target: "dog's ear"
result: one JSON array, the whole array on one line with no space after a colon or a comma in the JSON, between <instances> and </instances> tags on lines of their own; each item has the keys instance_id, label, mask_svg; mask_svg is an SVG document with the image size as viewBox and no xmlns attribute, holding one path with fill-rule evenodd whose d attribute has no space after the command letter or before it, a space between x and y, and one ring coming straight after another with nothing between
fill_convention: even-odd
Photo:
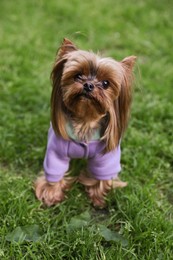
<instances>
[{"instance_id":1,"label":"dog's ear","mask_svg":"<svg viewBox=\"0 0 173 260\"><path fill-rule=\"evenodd\" d=\"M58 57L61 58L66 54L70 52L78 50L77 49L77 47L73 44L75 43L72 43L69 39L65 38L64 39L61 46L60 47L58 51Z\"/></svg>"},{"instance_id":2,"label":"dog's ear","mask_svg":"<svg viewBox=\"0 0 173 260\"><path fill-rule=\"evenodd\" d=\"M119 136L121 139L121 137L127 126L130 113L130 107L132 95L132 91L133 75L133 68L136 60L136 56L129 56L122 60L121 63L123 70L123 78L122 80L120 93L116 106L117 120L119 131Z\"/></svg>"},{"instance_id":3,"label":"dog's ear","mask_svg":"<svg viewBox=\"0 0 173 260\"><path fill-rule=\"evenodd\" d=\"M113 107L110 107L109 113L107 118L106 127L104 135L106 140L106 147L105 151L109 151L115 149L113 148L117 147L124 132L127 126L130 113L130 108L132 92L133 74L133 67L135 63L136 57L134 56L129 56L131 57L127 57L120 62L120 64L122 71L122 78L119 97L115 100Z\"/></svg>"},{"instance_id":4,"label":"dog's ear","mask_svg":"<svg viewBox=\"0 0 173 260\"><path fill-rule=\"evenodd\" d=\"M136 56L130 56L125 58L124 58L121 63L122 63L123 67L127 70L132 70L134 66L135 62L137 58Z\"/></svg>"},{"instance_id":5,"label":"dog's ear","mask_svg":"<svg viewBox=\"0 0 173 260\"><path fill-rule=\"evenodd\" d=\"M56 134L63 136L66 139L68 139L67 134L65 128L65 118L63 110L63 104L62 100L63 100L62 96L61 83L61 78L63 73L63 69L67 59L60 59L55 62L51 75L52 85L51 104L51 117L52 125Z\"/></svg>"},{"instance_id":6,"label":"dog's ear","mask_svg":"<svg viewBox=\"0 0 173 260\"><path fill-rule=\"evenodd\" d=\"M61 83L61 79L63 72L64 66L68 58L64 56L70 52L77 50L76 46L69 40L65 38L63 41L61 46L58 51L53 68L51 74L52 85L51 106L51 118L53 127L55 132L59 135L60 135L66 139L68 138L65 128L65 118L63 110L63 104L62 100L63 100L62 96Z\"/></svg>"}]
</instances>

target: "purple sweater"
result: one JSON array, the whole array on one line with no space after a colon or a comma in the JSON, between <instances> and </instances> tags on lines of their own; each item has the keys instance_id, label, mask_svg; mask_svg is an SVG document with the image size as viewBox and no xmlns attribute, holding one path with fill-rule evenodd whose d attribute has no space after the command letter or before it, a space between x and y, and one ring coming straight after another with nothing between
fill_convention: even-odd
<instances>
[{"instance_id":1,"label":"purple sweater","mask_svg":"<svg viewBox=\"0 0 173 260\"><path fill-rule=\"evenodd\" d=\"M50 127L48 137L48 141L46 153L44 161L44 169L47 181L52 182L57 182L61 180L66 172L68 171L70 159L75 158L86 158L88 161L88 170L93 178L100 180L109 180L117 177L121 169L120 162L120 156L121 154L120 149L120 145L115 149L107 153L103 154L102 152L105 147L105 142L97 140L88 142L81 142L70 139L71 140L65 140L61 137L56 135L51 125Z\"/></svg>"}]
</instances>

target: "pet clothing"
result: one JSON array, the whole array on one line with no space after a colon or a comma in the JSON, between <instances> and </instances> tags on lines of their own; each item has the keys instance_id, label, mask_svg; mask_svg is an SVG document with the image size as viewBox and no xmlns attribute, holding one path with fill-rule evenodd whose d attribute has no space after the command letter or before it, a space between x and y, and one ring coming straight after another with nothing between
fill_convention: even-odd
<instances>
[{"instance_id":1,"label":"pet clothing","mask_svg":"<svg viewBox=\"0 0 173 260\"><path fill-rule=\"evenodd\" d=\"M92 177L98 180L110 180L117 177L119 172L121 171L120 160L121 153L120 149L120 145L112 151L106 153L102 153L105 147L105 142L98 140L94 140L87 142L83 142L77 141L72 139L66 140L61 137L56 135L51 124L48 134L48 140L46 154L44 160L44 168L45 174L47 181L52 182L57 182L61 180L66 172L68 171L69 167L70 159L77 158L84 158L88 160L88 170Z\"/></svg>"}]
</instances>

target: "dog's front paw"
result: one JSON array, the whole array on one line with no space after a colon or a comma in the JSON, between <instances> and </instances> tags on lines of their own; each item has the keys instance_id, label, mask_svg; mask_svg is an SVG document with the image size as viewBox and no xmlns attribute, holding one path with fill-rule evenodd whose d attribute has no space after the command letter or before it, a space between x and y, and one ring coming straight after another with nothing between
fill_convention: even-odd
<instances>
[{"instance_id":1,"label":"dog's front paw","mask_svg":"<svg viewBox=\"0 0 173 260\"><path fill-rule=\"evenodd\" d=\"M60 180L60 181L55 183L51 183L47 182L47 181L43 175L36 180L34 184L36 197L41 201L48 206L56 205L57 204L61 202L65 199L65 194L64 192L70 188L70 183L64 179Z\"/></svg>"}]
</instances>

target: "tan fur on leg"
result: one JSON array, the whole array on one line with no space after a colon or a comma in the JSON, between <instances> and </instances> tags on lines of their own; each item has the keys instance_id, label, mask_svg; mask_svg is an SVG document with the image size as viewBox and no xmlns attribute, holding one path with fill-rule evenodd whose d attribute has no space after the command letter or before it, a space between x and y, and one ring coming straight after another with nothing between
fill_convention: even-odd
<instances>
[{"instance_id":1,"label":"tan fur on leg","mask_svg":"<svg viewBox=\"0 0 173 260\"><path fill-rule=\"evenodd\" d=\"M76 178L69 177L65 177L61 180L59 182L51 183L47 182L46 178L44 176L40 176L35 182L34 185L36 197L41 201L43 201L47 206L51 206L59 203L65 199L65 191L69 190L72 184L76 179Z\"/></svg>"},{"instance_id":2,"label":"tan fur on leg","mask_svg":"<svg viewBox=\"0 0 173 260\"><path fill-rule=\"evenodd\" d=\"M105 198L107 194L108 194L110 190L115 188L122 187L120 188L127 186L127 183L125 182L120 181L119 179L107 180L97 180L93 178L89 177L88 177L82 173L79 177L78 180L81 184L85 185L88 195L92 202L94 206L102 208L105 207Z\"/></svg>"}]
</instances>

